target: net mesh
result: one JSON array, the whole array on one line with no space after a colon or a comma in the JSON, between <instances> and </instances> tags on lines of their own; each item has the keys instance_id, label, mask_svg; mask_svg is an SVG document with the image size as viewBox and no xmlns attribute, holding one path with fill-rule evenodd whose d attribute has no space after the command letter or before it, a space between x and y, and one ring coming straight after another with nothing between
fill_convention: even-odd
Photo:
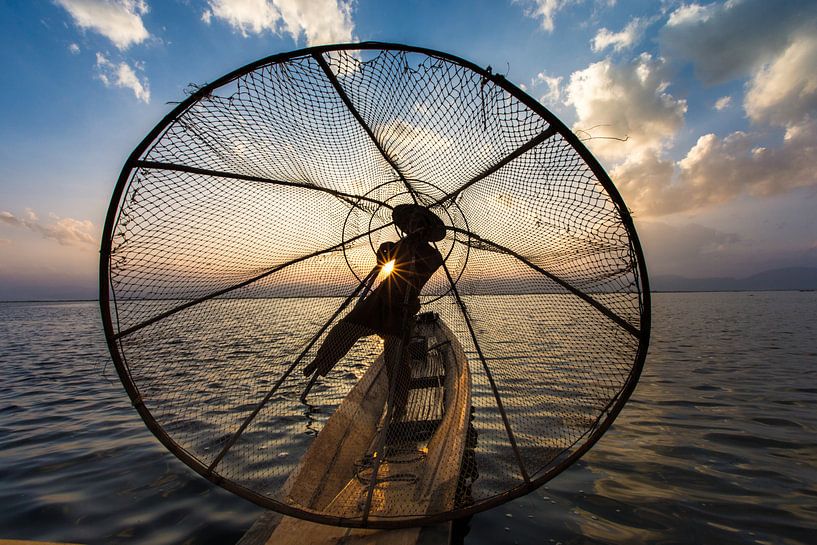
<instances>
[{"instance_id":1,"label":"net mesh","mask_svg":"<svg viewBox=\"0 0 817 545\"><path fill-rule=\"evenodd\" d=\"M257 503L295 515L344 525L405 525L481 510L528 491L555 475L603 433L635 385L646 347L648 312L638 244L623 206L600 168L589 165L568 133L505 81L452 57L404 48L348 47L309 50L260 63L190 97L125 167L102 248L107 277L102 297L112 353L123 382L150 426L172 451L202 474ZM380 244L405 236L391 218L395 206L413 203L426 207L446 224L445 238L433 244L444 260L421 289L419 315L405 311L401 335L377 336L370 330L336 330L349 313L388 280L375 261ZM338 361L326 376L313 381L301 371L323 350L336 350Z\"/></svg>"}]
</instances>

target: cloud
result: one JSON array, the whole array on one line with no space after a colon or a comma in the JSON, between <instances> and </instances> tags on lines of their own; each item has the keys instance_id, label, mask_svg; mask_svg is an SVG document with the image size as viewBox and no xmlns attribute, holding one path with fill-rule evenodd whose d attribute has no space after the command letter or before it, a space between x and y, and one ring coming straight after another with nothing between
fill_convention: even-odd
<instances>
[{"instance_id":1,"label":"cloud","mask_svg":"<svg viewBox=\"0 0 817 545\"><path fill-rule=\"evenodd\" d=\"M539 72L531 83L532 88L537 88L541 85L545 85L547 89L544 94L540 95L539 101L546 105L556 105L562 101L562 87L563 77L559 76L559 77L550 76L543 72Z\"/></svg>"},{"instance_id":2,"label":"cloud","mask_svg":"<svg viewBox=\"0 0 817 545\"><path fill-rule=\"evenodd\" d=\"M666 210L673 201L670 197L681 190L671 183L676 167L671 159L663 158L682 126L687 108L686 102L671 95L667 90L669 74L665 60L643 53L634 60L617 64L608 59L593 64L572 74L566 90L566 103L575 107L577 118L574 128L580 136L590 136L585 141L594 153L613 164L611 175L631 209L639 215L653 215L658 210Z\"/></svg>"},{"instance_id":3,"label":"cloud","mask_svg":"<svg viewBox=\"0 0 817 545\"><path fill-rule=\"evenodd\" d=\"M69 12L76 25L83 29L88 29L98 32L110 40L118 49L123 50L134 44L141 43L150 36L143 23L142 16L146 14L149 10L148 4L143 0L56 0L56 2Z\"/></svg>"},{"instance_id":4,"label":"cloud","mask_svg":"<svg viewBox=\"0 0 817 545\"><path fill-rule=\"evenodd\" d=\"M664 60L643 53L632 62L617 64L608 59L589 65L586 69L574 72L566 89L567 98L566 103L575 107L577 118L574 128L582 134L600 135L598 129L604 126L603 133L609 136L627 138L626 142L602 139L589 140L588 145L602 157L610 160L631 159L657 153L666 148L673 140L678 130L682 127L687 106L685 100L676 98L667 92L666 66Z\"/></svg>"},{"instance_id":5,"label":"cloud","mask_svg":"<svg viewBox=\"0 0 817 545\"><path fill-rule=\"evenodd\" d=\"M671 13L667 23L667 27L676 27L686 25L691 25L708 21L712 16L713 11L716 9L716 5L712 4L704 6L692 3L694 4L683 4Z\"/></svg>"},{"instance_id":6,"label":"cloud","mask_svg":"<svg viewBox=\"0 0 817 545\"><path fill-rule=\"evenodd\" d=\"M548 32L554 31L554 18L556 13L571 4L577 3L577 0L514 0L525 5L524 12L526 16L536 19L541 17L541 27Z\"/></svg>"},{"instance_id":7,"label":"cloud","mask_svg":"<svg viewBox=\"0 0 817 545\"><path fill-rule=\"evenodd\" d=\"M722 96L715 102L714 107L717 111L721 111L727 108L731 104L732 96Z\"/></svg>"},{"instance_id":8,"label":"cloud","mask_svg":"<svg viewBox=\"0 0 817 545\"><path fill-rule=\"evenodd\" d=\"M103 83L106 87L116 87L130 89L138 100L149 103L150 99L150 91L147 77L143 76L140 78L132 67L125 62L115 63L111 61L103 54L98 52L96 56L96 62L97 76Z\"/></svg>"},{"instance_id":9,"label":"cloud","mask_svg":"<svg viewBox=\"0 0 817 545\"><path fill-rule=\"evenodd\" d=\"M623 126L636 146L631 151L615 142L588 142L601 156L618 161L609 171L629 206L637 215L651 217L708 207L746 195L762 197L784 193L795 188L817 186L817 175L810 162L817 151L817 52L817 4L801 2L770 3L756 0L734 0L723 3L681 5L673 11L661 35L662 51L671 58L692 60L697 74L708 84L748 76L743 106L753 126L746 130L729 132L726 136L705 133L677 162L667 155L681 126L685 104L667 95L663 77L634 78L625 65L612 65L608 59L576 74L577 86L569 88L569 99L577 103L580 129L602 121L607 110L614 136L621 136ZM722 96L714 104L715 110L723 110L731 106L733 96ZM662 74L662 65L647 64L650 73ZM665 72L674 59L668 59L663 68ZM639 113L636 108L645 105L645 112ZM639 91L637 80L644 83ZM656 91L651 100L649 90ZM638 68L636 74L647 73ZM786 131L781 139L780 128Z\"/></svg>"},{"instance_id":10,"label":"cloud","mask_svg":"<svg viewBox=\"0 0 817 545\"><path fill-rule=\"evenodd\" d=\"M689 5L680 7L671 15L662 39L683 41L681 48L695 64L697 71L710 81L718 81L742 74L749 76L742 105L753 127L744 131L734 131L724 136L703 134L681 160L674 161L665 157L660 146L649 146L645 153L625 156L610 171L631 209L643 216L655 216L716 205L743 195L762 197L784 193L796 188L817 186L817 174L812 165L817 148L817 77L814 72L817 61L816 5L799 4L799 10L792 10L796 2L775 4L746 0L705 6ZM722 110L730 106L733 97L725 96L715 101L715 109ZM779 128L786 130L780 138Z\"/></svg>"},{"instance_id":11,"label":"cloud","mask_svg":"<svg viewBox=\"0 0 817 545\"><path fill-rule=\"evenodd\" d=\"M392 119L386 123L377 125L373 127L381 142L388 148L395 149L395 148L406 149L421 143L424 148L442 156L455 145L454 140L431 127L426 127L400 119ZM418 109L422 109L421 105Z\"/></svg>"},{"instance_id":12,"label":"cloud","mask_svg":"<svg viewBox=\"0 0 817 545\"><path fill-rule=\"evenodd\" d=\"M743 195L761 197L780 194L796 188L817 185L817 176L811 161L817 152L817 77L812 69L817 63L817 34L786 36L787 46L754 67L755 72L748 83L744 106L748 116L759 128L749 131L735 131L724 137L708 134L701 136L679 161L668 156L683 125L687 106L685 100L672 96L667 89L671 75L668 61L643 54L630 62L615 63L608 58L573 73L565 91L566 103L575 107L577 118L574 128L581 135L627 137L627 142L601 138L590 138L586 144L601 158L611 163L610 173L628 205L638 217L654 217L716 205ZM735 3L703 9L691 8L676 13L673 26L706 25ZM731 95L716 100L715 108L721 110L731 105ZM780 138L775 131L777 126L785 128L785 138Z\"/></svg>"},{"instance_id":13,"label":"cloud","mask_svg":"<svg viewBox=\"0 0 817 545\"><path fill-rule=\"evenodd\" d=\"M720 140L713 133L701 136L685 157L677 163L681 170L681 181L710 202L721 202L742 192L763 196L778 194L793 188L817 184L817 174L813 167L813 159L817 150L817 123L812 122L795 136L785 140L783 145L775 148L764 148L762 135L736 131Z\"/></svg>"},{"instance_id":14,"label":"cloud","mask_svg":"<svg viewBox=\"0 0 817 545\"><path fill-rule=\"evenodd\" d=\"M212 17L223 20L246 37L252 34L259 34L268 31L278 34L285 32L297 41L303 36L309 46L330 43L354 41L354 27L351 2L342 0L208 0L209 9L202 14L202 20L209 24Z\"/></svg>"},{"instance_id":15,"label":"cloud","mask_svg":"<svg viewBox=\"0 0 817 545\"><path fill-rule=\"evenodd\" d=\"M348 42L353 40L354 27L351 15L351 3L345 3L341 0L276 0L288 33L297 40L302 32L306 37L307 44L311 46L325 43Z\"/></svg>"},{"instance_id":16,"label":"cloud","mask_svg":"<svg viewBox=\"0 0 817 545\"><path fill-rule=\"evenodd\" d=\"M749 195L762 197L780 194L796 188L817 185L817 172L813 167L813 158L817 152L817 120L801 125L777 147L763 146L769 135L758 132L751 133L736 131L721 139L712 133L701 136L684 158L676 162L651 155L623 162L611 170L611 176L621 191L628 205L639 216L659 216L727 202L741 195Z\"/></svg>"},{"instance_id":17,"label":"cloud","mask_svg":"<svg viewBox=\"0 0 817 545\"><path fill-rule=\"evenodd\" d=\"M647 25L647 21L639 18L634 18L619 32L612 32L606 28L601 28L591 42L593 52L599 52L611 46L616 53L630 47L639 42Z\"/></svg>"},{"instance_id":18,"label":"cloud","mask_svg":"<svg viewBox=\"0 0 817 545\"><path fill-rule=\"evenodd\" d=\"M68 47L70 53L74 54L75 55L80 53L80 47L75 43L71 43Z\"/></svg>"},{"instance_id":19,"label":"cloud","mask_svg":"<svg viewBox=\"0 0 817 545\"><path fill-rule=\"evenodd\" d=\"M660 34L660 42L664 56L692 61L697 75L706 83L719 83L750 73L758 66L776 57L792 43L792 36L817 33L817 4L811 0L788 0L784 2L770 2L766 0L731 0L723 3L714 3L703 6L695 3L683 5L674 10Z\"/></svg>"},{"instance_id":20,"label":"cloud","mask_svg":"<svg viewBox=\"0 0 817 545\"><path fill-rule=\"evenodd\" d=\"M0 211L0 223L20 228L24 228L41 235L46 238L55 240L63 245L95 246L99 243L96 237L98 230L90 220L78 220L71 218L61 218L55 215L51 215L52 222L47 224L40 221L37 215L30 209L26 209L24 217L17 216L7 211Z\"/></svg>"},{"instance_id":21,"label":"cloud","mask_svg":"<svg viewBox=\"0 0 817 545\"><path fill-rule=\"evenodd\" d=\"M0 222L15 226L24 226L23 221L16 217L11 213L3 210L0 214Z\"/></svg>"},{"instance_id":22,"label":"cloud","mask_svg":"<svg viewBox=\"0 0 817 545\"><path fill-rule=\"evenodd\" d=\"M649 153L632 157L617 165L610 170L611 178L621 193L629 209L638 217L651 216L657 216L678 211L683 205L689 203L684 198L684 189L677 184L673 184L675 166L673 160L661 158L658 153Z\"/></svg>"},{"instance_id":23,"label":"cloud","mask_svg":"<svg viewBox=\"0 0 817 545\"><path fill-rule=\"evenodd\" d=\"M794 37L786 49L776 58L759 68L750 80L744 101L745 111L752 121L769 123L789 128L798 126L813 117L817 111L817 48L817 34L805 34Z\"/></svg>"},{"instance_id":24,"label":"cloud","mask_svg":"<svg viewBox=\"0 0 817 545\"><path fill-rule=\"evenodd\" d=\"M202 17L208 24L213 16L226 22L239 31L246 37L251 33L258 34L268 30L276 33L278 21L281 17L280 12L273 3L266 0L209 0L210 9L205 11Z\"/></svg>"}]
</instances>

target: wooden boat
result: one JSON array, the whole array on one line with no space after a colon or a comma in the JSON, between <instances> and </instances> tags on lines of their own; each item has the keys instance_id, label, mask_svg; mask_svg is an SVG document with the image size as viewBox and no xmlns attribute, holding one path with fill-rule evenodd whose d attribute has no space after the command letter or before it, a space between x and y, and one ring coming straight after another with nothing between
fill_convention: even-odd
<instances>
[{"instance_id":1,"label":"wooden boat","mask_svg":"<svg viewBox=\"0 0 817 545\"><path fill-rule=\"evenodd\" d=\"M470 419L471 399L471 378L465 353L450 329L433 312L418 315L409 348L411 376L405 412L386 426L386 409L389 386L383 354L374 362L327 422L282 489L288 504L299 509L338 518L374 521L396 517L417 516L453 510ZM397 543L414 544L429 540L439 544L450 525L428 529L367 530L321 525L290 517L269 516L266 531L247 532L256 535L251 543L307 545L313 543ZM377 479L373 486L371 480L378 455Z\"/></svg>"}]
</instances>

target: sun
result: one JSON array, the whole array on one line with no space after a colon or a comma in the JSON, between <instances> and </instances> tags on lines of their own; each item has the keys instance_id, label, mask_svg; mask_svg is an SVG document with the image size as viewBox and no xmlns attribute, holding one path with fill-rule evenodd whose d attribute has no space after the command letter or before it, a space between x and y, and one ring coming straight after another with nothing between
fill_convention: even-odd
<instances>
[{"instance_id":1,"label":"sun","mask_svg":"<svg viewBox=\"0 0 817 545\"><path fill-rule=\"evenodd\" d=\"M391 260L384 264L381 269L384 276L386 276L390 275L394 268L395 262L395 260Z\"/></svg>"}]
</instances>

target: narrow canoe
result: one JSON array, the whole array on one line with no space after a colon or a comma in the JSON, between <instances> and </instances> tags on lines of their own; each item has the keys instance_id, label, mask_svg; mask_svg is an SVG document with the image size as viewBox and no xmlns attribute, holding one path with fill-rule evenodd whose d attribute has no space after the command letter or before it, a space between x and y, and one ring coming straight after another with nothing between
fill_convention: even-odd
<instances>
[{"instance_id":1,"label":"narrow canoe","mask_svg":"<svg viewBox=\"0 0 817 545\"><path fill-rule=\"evenodd\" d=\"M366 503L370 500L369 521L416 517L453 510L470 419L471 401L471 378L464 350L452 332L434 313L418 315L408 351L411 363L411 378L405 412L385 429L385 411L389 387L383 354L379 356L329 419L283 488L286 499L293 507L338 518L362 519ZM342 542L346 544L413 544L445 541L451 525L393 530L365 530L321 525L294 518L270 516L266 525L274 527L263 542L278 545L304 545ZM370 492L373 459L381 455L376 482ZM380 453L375 452L377 445L382 445Z\"/></svg>"}]
</instances>

